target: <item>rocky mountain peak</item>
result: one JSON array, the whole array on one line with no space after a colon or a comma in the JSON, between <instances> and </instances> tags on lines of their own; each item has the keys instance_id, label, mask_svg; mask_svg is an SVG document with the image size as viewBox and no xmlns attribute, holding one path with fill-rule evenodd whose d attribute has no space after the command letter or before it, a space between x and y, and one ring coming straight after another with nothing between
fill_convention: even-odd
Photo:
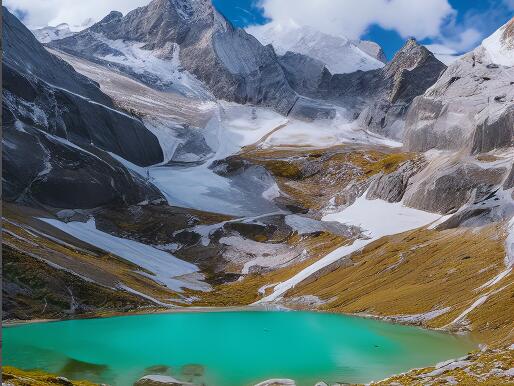
<instances>
[{"instance_id":1,"label":"rocky mountain peak","mask_svg":"<svg viewBox=\"0 0 514 386\"><path fill-rule=\"evenodd\" d=\"M118 11L111 11L108 15L103 18L98 22L92 25L89 29L95 32L100 32L104 29L114 25L120 21L123 17L122 13Z\"/></svg>"},{"instance_id":2,"label":"rocky mountain peak","mask_svg":"<svg viewBox=\"0 0 514 386\"><path fill-rule=\"evenodd\" d=\"M50 46L57 48L62 51L104 64L107 62L121 71L142 81L152 87L168 90L180 82L169 80L169 67L187 71L186 76L192 76L204 84L196 89L206 87L215 97L241 103L254 103L271 107L284 114L290 111L296 102L297 96L288 83L283 71L274 52L243 30L234 28L214 7L210 0L153 0L149 5L132 10L121 18L110 18L108 23L100 23L69 38L51 42ZM136 43L137 58L132 49ZM149 66L149 61L157 65Z\"/></svg>"},{"instance_id":3,"label":"rocky mountain peak","mask_svg":"<svg viewBox=\"0 0 514 386\"><path fill-rule=\"evenodd\" d=\"M217 13L210 0L154 0L145 7L141 7L144 9L146 14L152 18L161 17L165 19L173 18L180 22L184 22L188 23L192 21L205 20L213 20L215 15Z\"/></svg>"},{"instance_id":4,"label":"rocky mountain peak","mask_svg":"<svg viewBox=\"0 0 514 386\"><path fill-rule=\"evenodd\" d=\"M438 65L442 68L445 68L444 64L437 60L433 54L425 47L421 45L413 38L409 38L401 49L396 53L394 57L383 69L383 70L387 77L392 77L404 70L411 70L423 63L429 61L434 63L434 65Z\"/></svg>"},{"instance_id":5,"label":"rocky mountain peak","mask_svg":"<svg viewBox=\"0 0 514 386\"><path fill-rule=\"evenodd\" d=\"M514 16L504 27L502 35L501 40L504 46L510 49L514 50Z\"/></svg>"},{"instance_id":6,"label":"rocky mountain peak","mask_svg":"<svg viewBox=\"0 0 514 386\"><path fill-rule=\"evenodd\" d=\"M392 87L389 96L390 103L394 103L400 99L412 100L416 96L420 89L425 89L435 82L439 76L447 67L441 62L425 47L421 45L414 39L410 38L387 65L383 69L384 77L392 81ZM420 88L412 86L419 83L426 83ZM428 80L423 78L429 78Z\"/></svg>"}]
</instances>

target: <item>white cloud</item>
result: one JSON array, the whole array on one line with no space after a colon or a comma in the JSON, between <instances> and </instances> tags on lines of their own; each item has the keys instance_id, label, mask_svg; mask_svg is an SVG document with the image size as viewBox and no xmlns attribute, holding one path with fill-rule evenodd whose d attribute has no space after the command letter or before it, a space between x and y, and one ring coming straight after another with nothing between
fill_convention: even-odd
<instances>
[{"instance_id":1,"label":"white cloud","mask_svg":"<svg viewBox=\"0 0 514 386\"><path fill-rule=\"evenodd\" d=\"M107 15L110 11L115 10L122 12L124 14L137 7L148 4L151 0L4 0L3 3L10 11L24 14L23 21L29 28L35 28L50 25L56 25L64 22L74 26L79 26L89 19L97 21Z\"/></svg>"},{"instance_id":2,"label":"white cloud","mask_svg":"<svg viewBox=\"0 0 514 386\"><path fill-rule=\"evenodd\" d=\"M454 50L458 52L464 52L474 47L480 43L483 37L481 33L477 30L473 28L467 28L456 34L450 38L443 36L438 39L442 42L441 43Z\"/></svg>"},{"instance_id":3,"label":"white cloud","mask_svg":"<svg viewBox=\"0 0 514 386\"><path fill-rule=\"evenodd\" d=\"M424 46L431 51L435 56L438 59L445 64L448 65L452 63L460 57L457 51L447 46L440 44L428 44Z\"/></svg>"},{"instance_id":4,"label":"white cloud","mask_svg":"<svg viewBox=\"0 0 514 386\"><path fill-rule=\"evenodd\" d=\"M371 24L377 24L383 28L395 30L403 37L413 36L420 39L438 36L441 30L441 26L446 19L454 16L456 12L446 0L361 0L357 1L341 0L261 0L259 4L267 17L278 23L293 21L301 25L309 25L323 32L336 35L342 35L352 38L358 38L364 34Z\"/></svg>"}]
</instances>

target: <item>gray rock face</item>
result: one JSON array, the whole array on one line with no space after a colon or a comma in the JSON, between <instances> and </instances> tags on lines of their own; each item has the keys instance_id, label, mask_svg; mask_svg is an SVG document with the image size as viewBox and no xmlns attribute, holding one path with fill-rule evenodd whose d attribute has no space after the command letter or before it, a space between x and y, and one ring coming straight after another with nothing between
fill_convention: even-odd
<instances>
[{"instance_id":1,"label":"gray rock face","mask_svg":"<svg viewBox=\"0 0 514 386\"><path fill-rule=\"evenodd\" d=\"M12 123L3 122L3 185L2 192L6 200L19 202L29 205L40 204L57 208L93 208L106 205L117 206L162 199L160 192L145 181L129 172L108 154L91 146L87 150L83 150L54 136L49 136L39 129L18 122L16 127Z\"/></svg>"},{"instance_id":2,"label":"gray rock face","mask_svg":"<svg viewBox=\"0 0 514 386\"><path fill-rule=\"evenodd\" d=\"M361 126L377 133L395 138L401 138L403 134L404 119L408 108L415 97L424 93L439 77L441 73L445 70L446 66L436 59L431 52L411 38L387 65L380 69L368 71L359 71L347 74L331 74L320 62L301 54L288 53L280 58L280 62L292 87L298 92L313 98L319 98L344 107L350 112L349 118L358 118Z\"/></svg>"},{"instance_id":3,"label":"gray rock face","mask_svg":"<svg viewBox=\"0 0 514 386\"><path fill-rule=\"evenodd\" d=\"M407 161L394 172L387 174L380 173L371 183L368 189L367 199L381 199L390 202L397 202L401 201L407 188L410 178L421 170L424 166L424 162L417 160L412 161Z\"/></svg>"},{"instance_id":4,"label":"gray rock face","mask_svg":"<svg viewBox=\"0 0 514 386\"><path fill-rule=\"evenodd\" d=\"M137 119L123 112L116 110L110 98L101 92L97 84L76 72L70 65L46 51L30 32L8 10L4 9L3 20L4 53L3 58L3 109L8 110L15 119L36 127L50 134L64 138L80 146L92 144L104 150L113 152L138 165L149 165L163 161L162 151L156 137Z\"/></svg>"},{"instance_id":5,"label":"gray rock face","mask_svg":"<svg viewBox=\"0 0 514 386\"><path fill-rule=\"evenodd\" d=\"M284 55L279 57L279 61L284 71L291 86L299 93L303 95L316 95L320 90L320 88L326 77L331 77L330 73L323 62L305 55L289 51Z\"/></svg>"},{"instance_id":6,"label":"gray rock face","mask_svg":"<svg viewBox=\"0 0 514 386\"><path fill-rule=\"evenodd\" d=\"M243 30L234 28L223 16L216 11L209 0L154 0L148 6L137 8L123 17L120 13L113 12L97 24L71 37L51 42L51 46L69 53L91 60L104 62L106 54L123 59L124 54L115 48L112 42L119 39L124 41L141 43L144 50L150 50L161 60L171 60L179 49L180 66L205 83L216 97L240 103L250 103L271 107L283 114L287 114L295 103L297 95L290 87L274 52L270 46L263 46L253 37ZM140 80L150 83L148 78L142 77L122 66L118 66L121 70L127 72L132 76L138 76Z\"/></svg>"},{"instance_id":7,"label":"gray rock face","mask_svg":"<svg viewBox=\"0 0 514 386\"><path fill-rule=\"evenodd\" d=\"M162 152L156 137L146 129L140 121L115 109L110 99L99 90L98 86L87 78L75 72L71 66L47 52L28 30L4 7L3 12L3 35L4 39L2 124L3 128L3 193L5 199L30 204L36 203L61 208L90 208L103 205L113 205L159 199L161 195L151 185L127 171L124 166L114 160L106 151L113 152L139 165L147 165L162 161Z\"/></svg>"},{"instance_id":8,"label":"gray rock face","mask_svg":"<svg viewBox=\"0 0 514 386\"><path fill-rule=\"evenodd\" d=\"M461 150L474 154L511 146L514 129L514 68L494 64L483 47L478 48L454 62L437 82L422 96L415 99L407 115L406 123L405 146L409 151L425 151L430 149Z\"/></svg>"},{"instance_id":9,"label":"gray rock face","mask_svg":"<svg viewBox=\"0 0 514 386\"><path fill-rule=\"evenodd\" d=\"M404 203L408 206L428 211L446 214L454 212L460 208L471 200L479 200L488 195L496 187L501 184L507 171L502 167L485 169L473 164L462 161L457 163L446 163L420 174L419 178L414 187L405 194Z\"/></svg>"}]
</instances>

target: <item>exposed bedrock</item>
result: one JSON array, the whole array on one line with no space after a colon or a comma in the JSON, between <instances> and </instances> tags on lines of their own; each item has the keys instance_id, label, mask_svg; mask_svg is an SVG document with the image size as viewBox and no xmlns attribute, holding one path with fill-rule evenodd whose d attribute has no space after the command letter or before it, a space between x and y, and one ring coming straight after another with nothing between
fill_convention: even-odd
<instances>
[{"instance_id":1,"label":"exposed bedrock","mask_svg":"<svg viewBox=\"0 0 514 386\"><path fill-rule=\"evenodd\" d=\"M436 168L430 166L418 175L412 185L407 191L404 198L404 203L408 206L432 212L436 212L445 214L454 212L472 199L477 201L490 194L491 190L500 185L504 179L507 171L504 167L494 168L483 168L472 163L462 162L457 163L445 163Z\"/></svg>"},{"instance_id":2,"label":"exposed bedrock","mask_svg":"<svg viewBox=\"0 0 514 386\"><path fill-rule=\"evenodd\" d=\"M24 25L4 8L3 13L3 26L4 52L2 60L3 66L3 111L7 110L17 119L52 134L68 140L80 146L92 144L104 150L113 152L138 165L149 165L163 161L162 151L156 137L137 119L123 112L117 111L110 98L102 92L96 83L75 71L69 64L47 52Z\"/></svg>"},{"instance_id":3,"label":"exposed bedrock","mask_svg":"<svg viewBox=\"0 0 514 386\"><path fill-rule=\"evenodd\" d=\"M368 189L366 197L368 199L381 199L390 202L398 202L402 200L408 185L410 178L419 172L426 164L420 159L406 161L395 171L388 174L381 173L374 177Z\"/></svg>"},{"instance_id":4,"label":"exposed bedrock","mask_svg":"<svg viewBox=\"0 0 514 386\"><path fill-rule=\"evenodd\" d=\"M80 149L69 143L63 142L56 137L50 136L38 129L18 122L17 127L4 121L3 132L3 194L5 199L31 205L40 204L57 208L91 208L107 205L120 205L133 204L147 200L157 200L162 198L160 192L150 184L131 173L107 153L90 146L87 150Z\"/></svg>"},{"instance_id":5,"label":"exposed bedrock","mask_svg":"<svg viewBox=\"0 0 514 386\"><path fill-rule=\"evenodd\" d=\"M422 96L415 99L407 114L404 145L408 151L426 151L430 149L459 150L464 148L466 152L475 154L511 146L514 130L514 68L493 64L483 47L479 47L472 52L453 63L436 83Z\"/></svg>"},{"instance_id":6,"label":"exposed bedrock","mask_svg":"<svg viewBox=\"0 0 514 386\"><path fill-rule=\"evenodd\" d=\"M272 47L262 45L258 40L241 29L235 28L213 7L210 1L196 1L182 2L171 0L155 0L146 6L138 8L123 16L119 12L111 14L91 27L71 37L51 42L51 46L78 56L104 64L106 55L116 55L122 59L123 55L108 43L118 39L130 42L142 43L140 47L161 60L171 60L179 47L180 66L206 84L215 97L241 103L250 103L271 107L283 114L287 114L295 103L297 95L289 85ZM148 79L143 78L139 79L148 83ZM139 76L136 72L130 76ZM127 70L120 66L121 71Z\"/></svg>"}]
</instances>

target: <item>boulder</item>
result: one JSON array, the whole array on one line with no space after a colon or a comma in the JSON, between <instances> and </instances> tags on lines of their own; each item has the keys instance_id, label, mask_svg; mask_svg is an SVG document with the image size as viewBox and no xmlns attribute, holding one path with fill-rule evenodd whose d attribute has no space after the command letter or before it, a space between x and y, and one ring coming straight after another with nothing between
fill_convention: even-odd
<instances>
[{"instance_id":1,"label":"boulder","mask_svg":"<svg viewBox=\"0 0 514 386\"><path fill-rule=\"evenodd\" d=\"M254 386L295 386L296 384L294 380L288 379L271 379L264 381L257 384Z\"/></svg>"},{"instance_id":2,"label":"boulder","mask_svg":"<svg viewBox=\"0 0 514 386\"><path fill-rule=\"evenodd\" d=\"M159 374L153 374L151 375L147 375L141 378L136 382L135 381L134 386L192 386L193 384L188 382L184 382L176 379L170 376Z\"/></svg>"},{"instance_id":3,"label":"boulder","mask_svg":"<svg viewBox=\"0 0 514 386\"><path fill-rule=\"evenodd\" d=\"M423 168L424 163L417 160L413 161L408 161L403 164L395 171L388 174L380 173L374 178L369 187L366 197L368 199L381 199L390 202L397 202L401 201L406 190L411 177L419 172Z\"/></svg>"}]
</instances>

